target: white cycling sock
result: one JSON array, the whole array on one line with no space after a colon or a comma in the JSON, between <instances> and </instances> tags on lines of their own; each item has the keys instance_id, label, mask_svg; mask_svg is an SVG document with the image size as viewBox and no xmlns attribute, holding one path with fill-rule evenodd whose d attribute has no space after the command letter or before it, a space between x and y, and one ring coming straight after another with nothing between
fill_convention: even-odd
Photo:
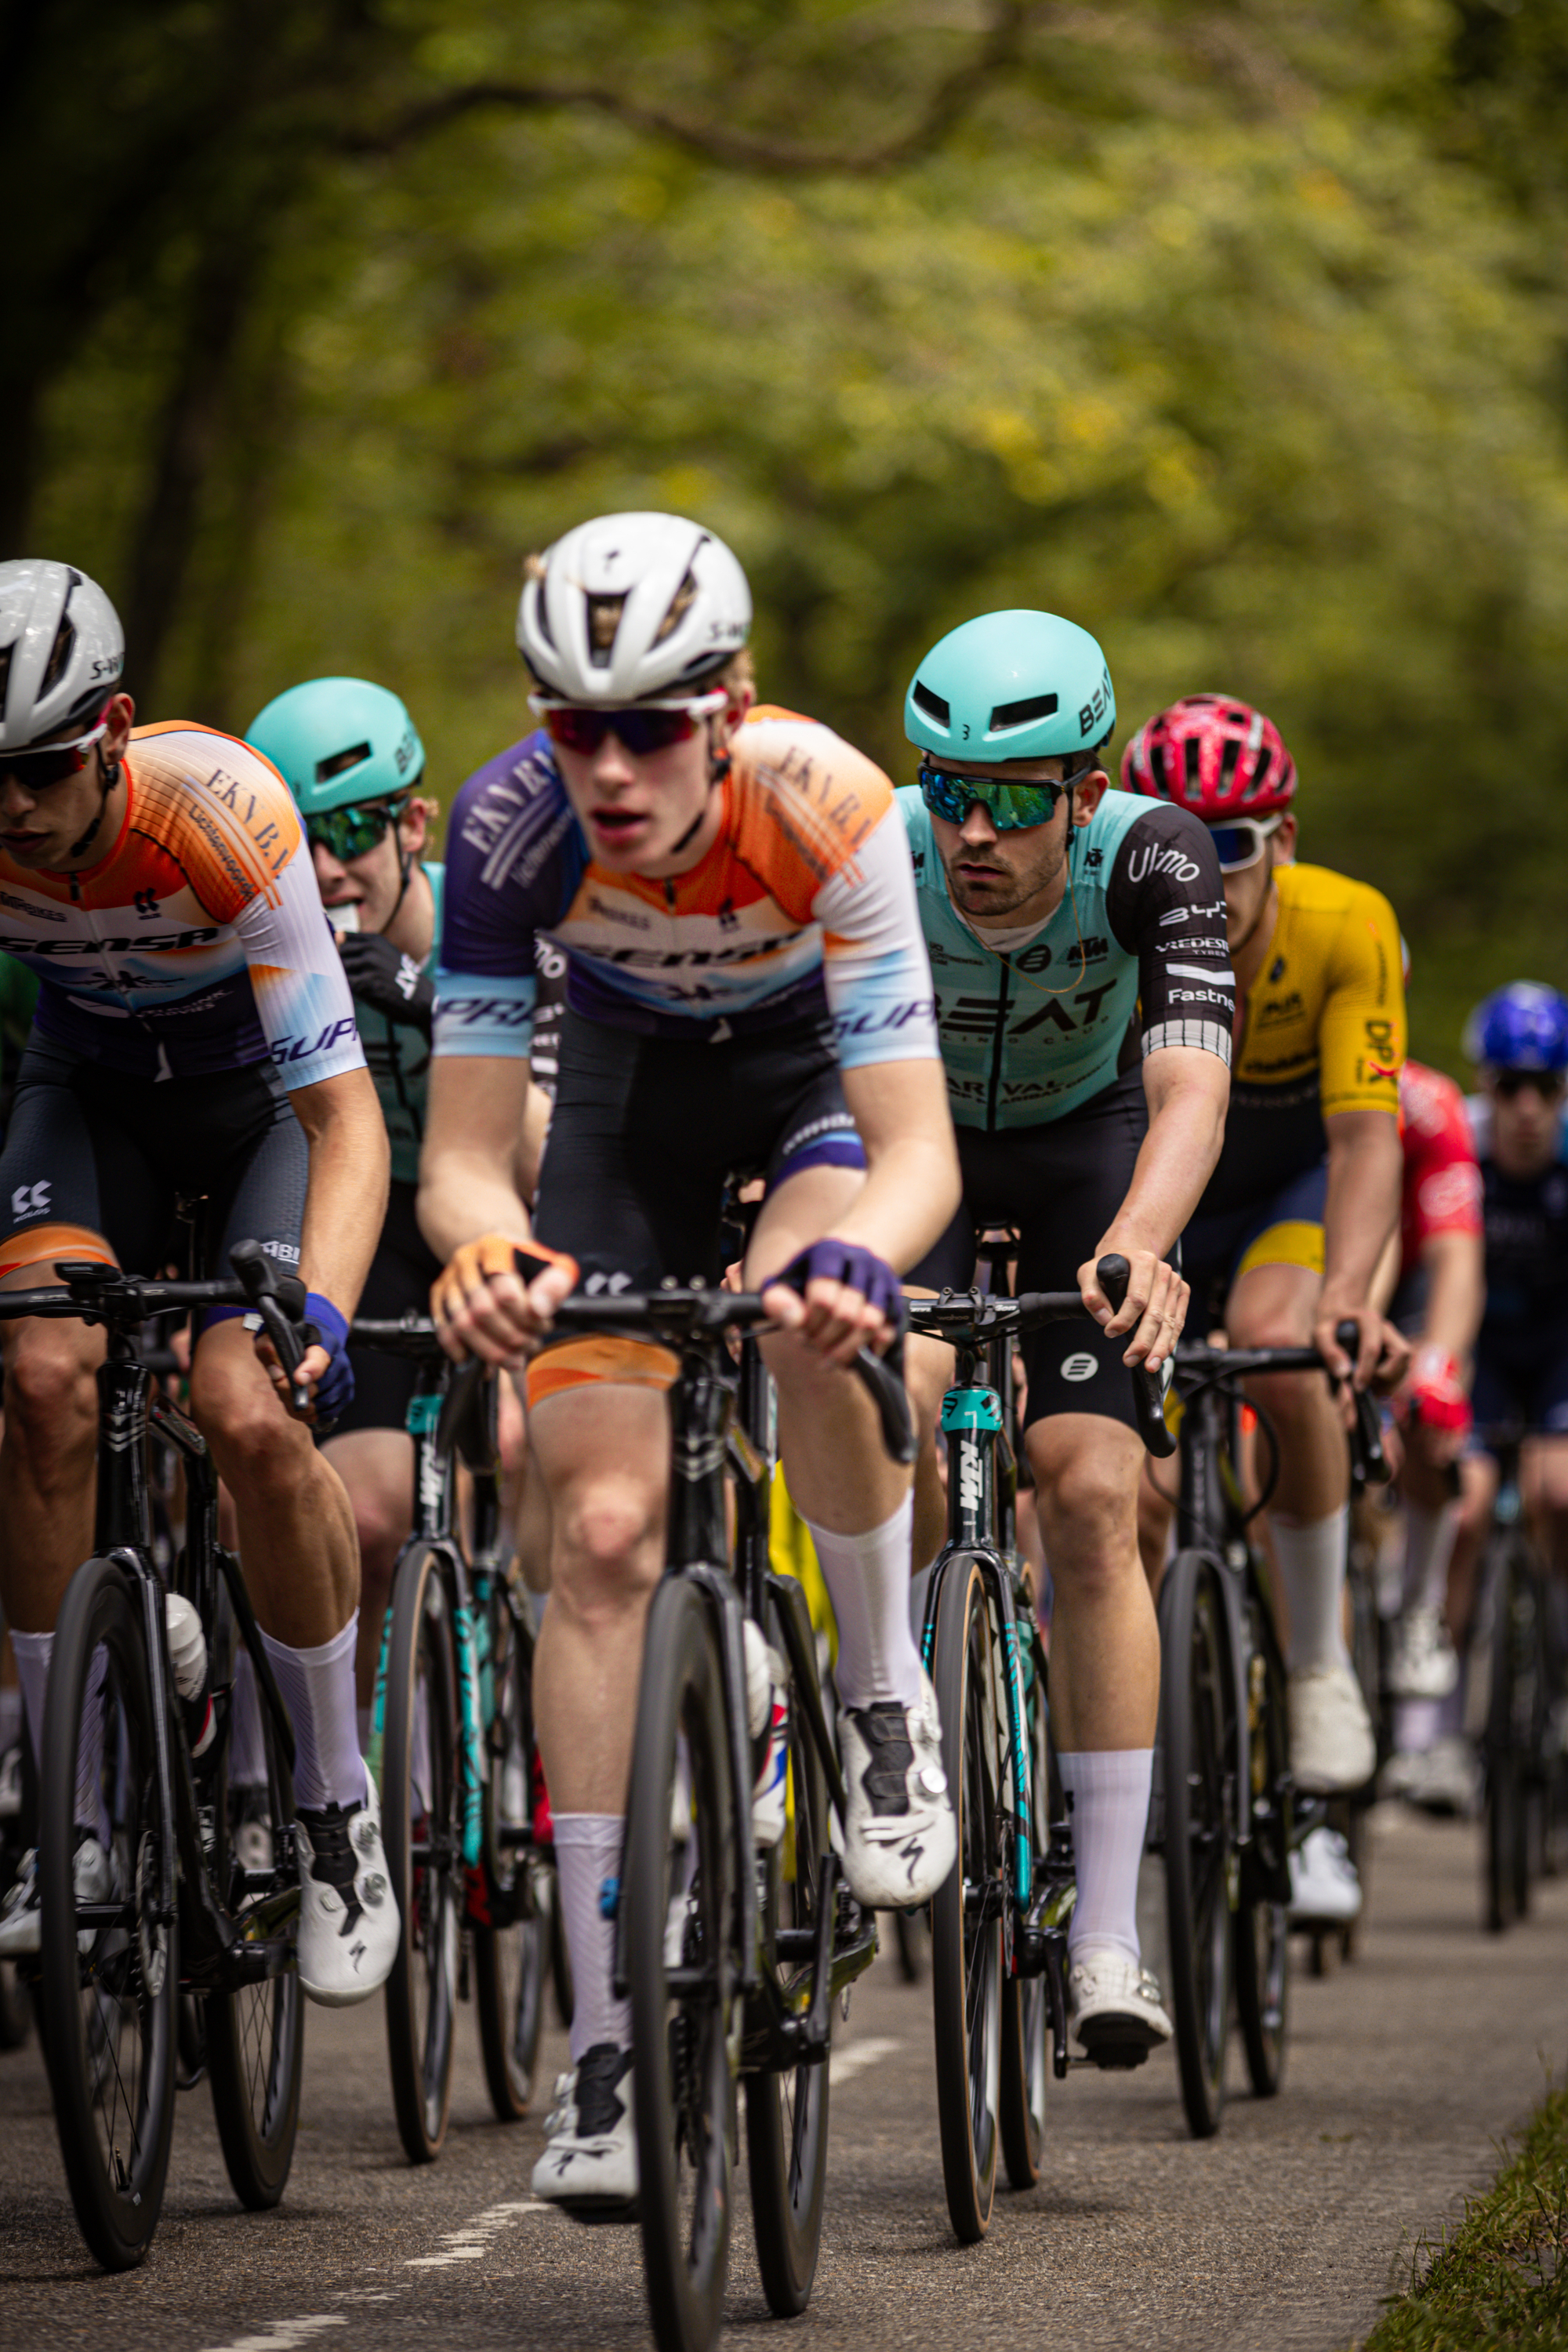
<instances>
[{"instance_id":1,"label":"white cycling sock","mask_svg":"<svg viewBox=\"0 0 1568 2352\"><path fill-rule=\"evenodd\" d=\"M1285 1595L1289 1628L1287 1664L1291 1675L1338 1666L1352 1668L1342 1622L1342 1598L1347 1563L1349 1505L1322 1518L1304 1525L1273 1514L1270 1528Z\"/></svg>"},{"instance_id":2,"label":"white cycling sock","mask_svg":"<svg viewBox=\"0 0 1568 2352\"><path fill-rule=\"evenodd\" d=\"M0 1753L4 1753L18 1742L24 1717L20 1687L0 1685Z\"/></svg>"},{"instance_id":3,"label":"white cycling sock","mask_svg":"<svg viewBox=\"0 0 1568 2352\"><path fill-rule=\"evenodd\" d=\"M620 1881L626 1827L624 1816L557 1812L552 1816L556 1869L574 1984L574 2011L570 2033L571 2058L575 2066L594 2046L609 2042L624 2050L632 2042L630 2000L616 2000L612 1990L616 1922L605 1915L602 1901L606 1883Z\"/></svg>"},{"instance_id":4,"label":"white cycling sock","mask_svg":"<svg viewBox=\"0 0 1568 2352\"><path fill-rule=\"evenodd\" d=\"M1058 1763L1071 1818L1077 1894L1068 1928L1069 1958L1083 1947L1113 1948L1135 1964L1142 1958L1137 1923L1138 1882L1149 1813L1153 1752L1152 1748L1125 1751L1081 1751L1059 1754Z\"/></svg>"},{"instance_id":5,"label":"white cycling sock","mask_svg":"<svg viewBox=\"0 0 1568 2352\"><path fill-rule=\"evenodd\" d=\"M50 1655L54 1638L53 1633L13 1633L11 1636L35 1766L41 1767L43 1721Z\"/></svg>"},{"instance_id":6,"label":"white cycling sock","mask_svg":"<svg viewBox=\"0 0 1568 2352\"><path fill-rule=\"evenodd\" d=\"M1460 1504L1453 1499L1436 1513L1408 1503L1405 1509L1406 1535L1403 1590L1403 1607L1423 1606L1441 1615L1446 1599L1448 1570L1458 1528Z\"/></svg>"},{"instance_id":7,"label":"white cycling sock","mask_svg":"<svg viewBox=\"0 0 1568 2352\"><path fill-rule=\"evenodd\" d=\"M881 1525L858 1535L826 1530L807 1519L837 1621L839 1640L836 1677L841 1703L856 1709L891 1703L909 1707L919 1703L921 1690L920 1654L910 1624L912 1494L907 1492L895 1514Z\"/></svg>"},{"instance_id":8,"label":"white cycling sock","mask_svg":"<svg viewBox=\"0 0 1568 2352\"><path fill-rule=\"evenodd\" d=\"M317 1811L332 1803L353 1811L366 1801L366 1777L357 1738L354 1664L358 1635L357 1608L345 1626L326 1643L308 1648L291 1648L263 1632L262 1640L293 1723L296 1747L294 1780L297 1804Z\"/></svg>"}]
</instances>

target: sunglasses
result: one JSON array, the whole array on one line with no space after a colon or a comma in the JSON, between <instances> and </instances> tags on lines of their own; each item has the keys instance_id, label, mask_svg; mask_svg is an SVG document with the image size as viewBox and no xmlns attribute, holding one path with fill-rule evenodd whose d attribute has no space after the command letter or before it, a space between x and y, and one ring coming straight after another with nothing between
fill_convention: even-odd
<instances>
[{"instance_id":1,"label":"sunglasses","mask_svg":"<svg viewBox=\"0 0 1568 2352\"><path fill-rule=\"evenodd\" d=\"M721 688L693 698L648 702L621 709L605 709L530 696L529 708L540 718L553 744L586 757L596 754L610 733L631 757L644 757L692 739L701 721L724 708L730 697Z\"/></svg>"},{"instance_id":2,"label":"sunglasses","mask_svg":"<svg viewBox=\"0 0 1568 2352\"><path fill-rule=\"evenodd\" d=\"M1243 818L1207 826L1223 873L1237 872L1254 865L1262 857L1266 843L1278 830L1282 821L1282 814L1260 820Z\"/></svg>"},{"instance_id":3,"label":"sunglasses","mask_svg":"<svg viewBox=\"0 0 1568 2352\"><path fill-rule=\"evenodd\" d=\"M1512 1100L1527 1088L1534 1090L1544 1102L1553 1100L1563 1093L1564 1086L1563 1073L1518 1069L1501 1072L1492 1080L1493 1091L1505 1099Z\"/></svg>"},{"instance_id":4,"label":"sunglasses","mask_svg":"<svg viewBox=\"0 0 1568 2352\"><path fill-rule=\"evenodd\" d=\"M322 846L341 864L366 856L378 845L405 812L405 794L395 799L345 805L311 814L306 824L307 838L310 845ZM411 793L422 780L416 777L407 789Z\"/></svg>"},{"instance_id":5,"label":"sunglasses","mask_svg":"<svg viewBox=\"0 0 1568 2352\"><path fill-rule=\"evenodd\" d=\"M100 720L90 731L73 740L11 752L0 752L0 775L11 774L29 794L50 788L86 768L89 751L107 732L107 720Z\"/></svg>"},{"instance_id":6,"label":"sunglasses","mask_svg":"<svg viewBox=\"0 0 1568 2352\"><path fill-rule=\"evenodd\" d=\"M919 773L920 788L927 808L945 821L962 826L971 807L978 803L998 832L1036 827L1051 820L1062 793L1094 770L1093 758L1058 782L1008 782L947 771L922 761Z\"/></svg>"}]
</instances>

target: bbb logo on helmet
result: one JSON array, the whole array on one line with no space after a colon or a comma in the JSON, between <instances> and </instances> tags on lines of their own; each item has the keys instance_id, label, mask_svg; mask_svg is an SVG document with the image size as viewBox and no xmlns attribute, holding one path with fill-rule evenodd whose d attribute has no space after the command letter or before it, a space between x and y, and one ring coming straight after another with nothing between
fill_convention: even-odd
<instances>
[{"instance_id":1,"label":"bbb logo on helmet","mask_svg":"<svg viewBox=\"0 0 1568 2352\"><path fill-rule=\"evenodd\" d=\"M1064 1360L1060 1367L1061 1378L1076 1383L1085 1381L1094 1376L1099 1369L1099 1359L1089 1351L1076 1351Z\"/></svg>"}]
</instances>

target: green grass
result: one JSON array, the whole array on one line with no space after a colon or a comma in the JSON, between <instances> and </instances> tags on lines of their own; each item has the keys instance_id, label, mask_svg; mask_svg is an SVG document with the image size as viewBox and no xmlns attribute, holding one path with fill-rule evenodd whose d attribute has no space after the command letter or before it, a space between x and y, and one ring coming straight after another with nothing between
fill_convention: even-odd
<instances>
[{"instance_id":1,"label":"green grass","mask_svg":"<svg viewBox=\"0 0 1568 2352\"><path fill-rule=\"evenodd\" d=\"M1568 2087L1551 2087L1523 2134L1503 2149L1505 2160L1490 2190L1468 2203L1462 2223L1436 2241L1424 2237L1415 2252L1409 2290L1394 2301L1358 2352L1492 2352L1493 2347L1568 2347Z\"/></svg>"}]
</instances>

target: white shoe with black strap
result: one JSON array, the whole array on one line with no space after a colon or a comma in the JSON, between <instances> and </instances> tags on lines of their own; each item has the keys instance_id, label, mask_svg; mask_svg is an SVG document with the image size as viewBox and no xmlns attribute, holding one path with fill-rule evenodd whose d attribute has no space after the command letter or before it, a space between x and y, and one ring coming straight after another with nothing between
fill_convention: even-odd
<instances>
[{"instance_id":1,"label":"white shoe with black strap","mask_svg":"<svg viewBox=\"0 0 1568 2352\"><path fill-rule=\"evenodd\" d=\"M400 1924L382 1841L378 1792L367 1769L365 1801L359 1807L300 1808L297 1839L301 1895L298 1963L300 1984L310 1998L324 2006L352 2006L379 1989L390 1975L398 1949Z\"/></svg>"},{"instance_id":2,"label":"white shoe with black strap","mask_svg":"<svg viewBox=\"0 0 1568 2352\"><path fill-rule=\"evenodd\" d=\"M839 1718L842 1759L848 1805L843 1844L844 1871L852 1894L868 1908L910 1907L928 1902L947 1879L957 1856L956 1823L942 1759L941 1725L935 1691L922 1668L921 1700L908 1709L891 1702L862 1709L844 1708Z\"/></svg>"},{"instance_id":3,"label":"white shoe with black strap","mask_svg":"<svg viewBox=\"0 0 1568 2352\"><path fill-rule=\"evenodd\" d=\"M636 2216L638 2189L637 2157L632 2111L632 2052L609 2042L589 2048L577 2066L556 2078L554 2105L547 2120L547 2140L531 2175L532 2194L585 2221L630 2221Z\"/></svg>"}]
</instances>

